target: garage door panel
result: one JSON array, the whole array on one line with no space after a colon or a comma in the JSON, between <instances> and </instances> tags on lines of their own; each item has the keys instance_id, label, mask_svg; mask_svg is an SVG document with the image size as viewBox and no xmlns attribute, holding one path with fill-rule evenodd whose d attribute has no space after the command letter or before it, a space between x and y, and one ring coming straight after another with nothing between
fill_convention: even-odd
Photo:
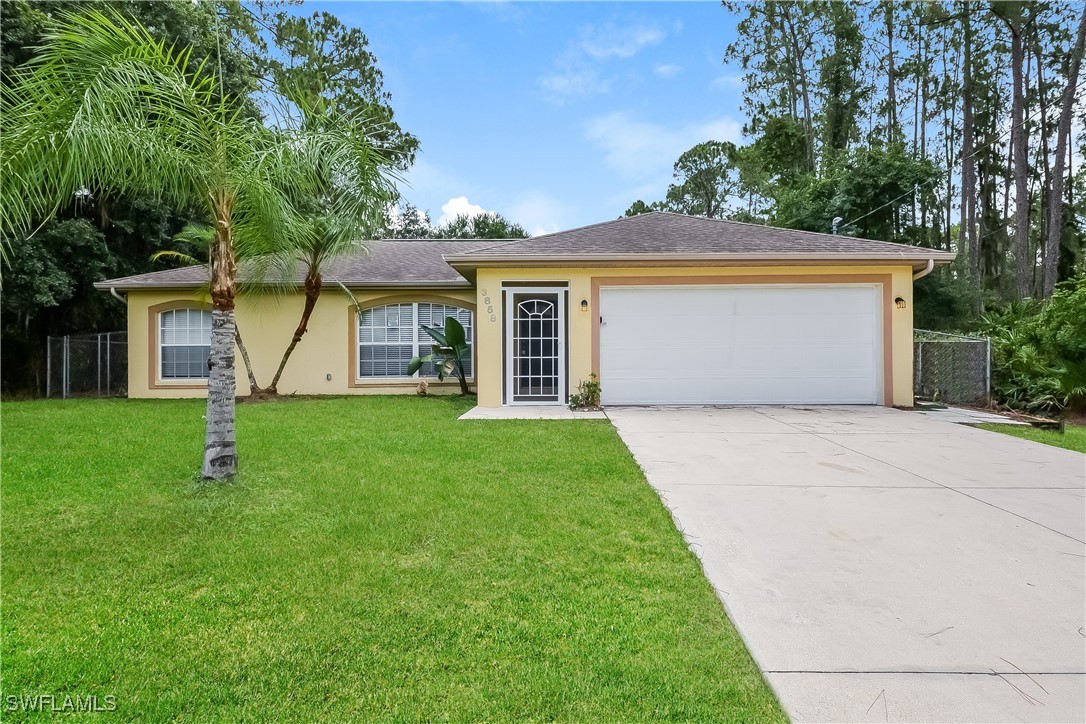
<instances>
[{"instance_id":1,"label":"garage door panel","mask_svg":"<svg viewBox=\"0 0 1086 724\"><path fill-rule=\"evenodd\" d=\"M801 375L820 378L824 376L849 373L870 376L875 370L869 345L842 345L835 347L794 346L790 347L743 347L730 350L727 362L736 369L773 376L791 371Z\"/></svg>"},{"instance_id":2,"label":"garage door panel","mask_svg":"<svg viewBox=\"0 0 1086 724\"><path fill-rule=\"evenodd\" d=\"M744 342L763 342L769 344L780 344L786 340L804 345L824 343L828 339L838 342L848 341L869 346L874 340L870 314L864 315L834 315L832 324L823 323L826 317L815 318L811 317L775 318L767 316L748 318L738 318L731 324L726 326L717 322L705 324L705 332L710 335L716 334L718 330L726 334L739 335ZM673 330L673 334L681 334L681 330Z\"/></svg>"},{"instance_id":3,"label":"garage door panel","mask_svg":"<svg viewBox=\"0 0 1086 724\"><path fill-rule=\"evenodd\" d=\"M601 290L601 380L605 404L700 404L811 403L870 404L879 402L881 339L878 289L873 286L732 286L722 287L649 287Z\"/></svg>"}]
</instances>

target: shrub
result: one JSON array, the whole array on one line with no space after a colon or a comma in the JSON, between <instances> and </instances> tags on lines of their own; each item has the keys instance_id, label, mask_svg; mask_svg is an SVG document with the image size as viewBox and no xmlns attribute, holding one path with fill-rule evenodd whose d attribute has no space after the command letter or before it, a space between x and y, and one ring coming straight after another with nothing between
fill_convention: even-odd
<instances>
[{"instance_id":1,"label":"shrub","mask_svg":"<svg viewBox=\"0 0 1086 724\"><path fill-rule=\"evenodd\" d=\"M983 319L983 331L992 339L992 387L996 398L1009 406L1033 412L1057 412L1065 408L1086 405L1086 276L1063 283L1048 302L1042 304L1029 300L1011 303L1002 309L988 314Z\"/></svg>"},{"instance_id":2,"label":"shrub","mask_svg":"<svg viewBox=\"0 0 1086 724\"><path fill-rule=\"evenodd\" d=\"M588 381L583 380L579 382L576 393L570 395L569 400L569 406L572 408L599 408L601 399L601 387L596 374L592 373Z\"/></svg>"}]
</instances>

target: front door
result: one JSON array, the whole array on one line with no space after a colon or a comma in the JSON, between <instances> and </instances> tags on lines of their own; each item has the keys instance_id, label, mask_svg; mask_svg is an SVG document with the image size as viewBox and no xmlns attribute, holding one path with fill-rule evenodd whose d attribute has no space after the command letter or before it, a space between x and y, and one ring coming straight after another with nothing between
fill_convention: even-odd
<instances>
[{"instance_id":1,"label":"front door","mask_svg":"<svg viewBox=\"0 0 1086 724\"><path fill-rule=\"evenodd\" d=\"M505 290L505 348L506 404L560 404L565 402L565 291L548 288L513 288Z\"/></svg>"}]
</instances>

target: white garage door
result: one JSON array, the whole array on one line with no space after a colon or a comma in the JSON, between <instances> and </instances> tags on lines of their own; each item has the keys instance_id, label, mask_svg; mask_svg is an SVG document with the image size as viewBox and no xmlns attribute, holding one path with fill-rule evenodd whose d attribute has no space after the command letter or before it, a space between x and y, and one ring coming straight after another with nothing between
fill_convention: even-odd
<instances>
[{"instance_id":1,"label":"white garage door","mask_svg":"<svg viewBox=\"0 0 1086 724\"><path fill-rule=\"evenodd\" d=\"M603 404L881 404L882 364L880 289L879 285L736 285L719 286L695 285L680 287L618 287L601 289L600 366Z\"/></svg>"}]
</instances>

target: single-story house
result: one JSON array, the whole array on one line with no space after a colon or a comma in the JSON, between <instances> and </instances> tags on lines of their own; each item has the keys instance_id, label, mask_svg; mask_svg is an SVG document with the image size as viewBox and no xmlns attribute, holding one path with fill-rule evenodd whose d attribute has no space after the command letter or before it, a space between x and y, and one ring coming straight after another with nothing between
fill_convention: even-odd
<instances>
[{"instance_id":1,"label":"single-story house","mask_svg":"<svg viewBox=\"0 0 1086 724\"><path fill-rule=\"evenodd\" d=\"M480 405L564 404L579 382L598 374L604 404L854 404L911 406L913 402L913 282L937 265L951 262L951 253L893 243L657 212L519 240L428 241L386 240L370 243L368 252L339 258L327 267L321 299L279 385L280 392L308 394L414 393L419 380L405 373L411 356L428 354L431 341L419 325L439 325L454 314L466 327L473 351L469 375ZM129 397L183 397L204 395L210 329L206 267L192 266L103 281L95 286L128 299ZM268 384L298 321L303 301L300 275L293 293L250 287L237 296L237 321L260 384ZM432 382L430 392L456 391L456 384ZM249 389L239 356L238 389Z\"/></svg>"}]
</instances>

